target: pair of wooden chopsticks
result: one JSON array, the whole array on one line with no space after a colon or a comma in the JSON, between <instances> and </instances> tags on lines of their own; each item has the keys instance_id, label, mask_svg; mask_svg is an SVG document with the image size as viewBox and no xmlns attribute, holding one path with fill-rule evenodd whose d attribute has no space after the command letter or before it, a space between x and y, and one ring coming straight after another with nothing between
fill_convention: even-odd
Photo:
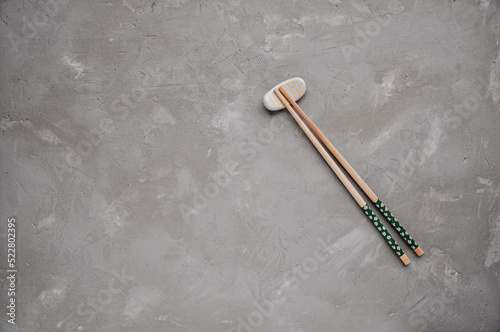
<instances>
[{"instance_id":1,"label":"pair of wooden chopsticks","mask_svg":"<svg viewBox=\"0 0 500 332\"><path fill-rule=\"evenodd\" d=\"M282 86L274 90L275 93L283 104L331 168L379 232L386 240L389 245L406 266L410 263L409 259L391 235L348 179L316 137L293 109L291 105L295 108L300 115L314 131L338 161L351 176L369 198L410 246L418 256L422 255L423 251L398 221L362 179L347 161L314 123L288 94Z\"/></svg>"}]
</instances>

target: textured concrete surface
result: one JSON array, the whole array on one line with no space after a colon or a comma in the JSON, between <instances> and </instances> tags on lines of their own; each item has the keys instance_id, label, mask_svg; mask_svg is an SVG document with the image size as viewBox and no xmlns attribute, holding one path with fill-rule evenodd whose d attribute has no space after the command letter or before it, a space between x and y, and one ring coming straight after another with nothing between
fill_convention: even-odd
<instances>
[{"instance_id":1,"label":"textured concrete surface","mask_svg":"<svg viewBox=\"0 0 500 332\"><path fill-rule=\"evenodd\" d=\"M500 70L499 43L500 5L498 1L290 1L272 4L267 1L55 0L9 0L1 2L0 150L2 307L0 331L498 331L500 327L500 211L499 136ZM262 95L276 83L294 76L304 77L309 89L300 104L426 251L420 259L396 236L413 263L404 268L286 111L271 115L262 106ZM7 323L7 218L17 219L17 325Z\"/></svg>"}]
</instances>

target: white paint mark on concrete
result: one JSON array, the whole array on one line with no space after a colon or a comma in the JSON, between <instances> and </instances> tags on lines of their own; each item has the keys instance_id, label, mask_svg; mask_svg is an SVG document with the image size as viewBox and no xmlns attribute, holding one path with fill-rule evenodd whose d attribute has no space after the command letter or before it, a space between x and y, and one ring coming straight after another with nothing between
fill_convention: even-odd
<instances>
[{"instance_id":1,"label":"white paint mark on concrete","mask_svg":"<svg viewBox=\"0 0 500 332\"><path fill-rule=\"evenodd\" d=\"M66 278L61 276L57 276L52 278L53 282L51 289L47 290L41 292L38 298L44 308L52 308L64 299L67 293L67 282Z\"/></svg>"},{"instance_id":2,"label":"white paint mark on concrete","mask_svg":"<svg viewBox=\"0 0 500 332\"><path fill-rule=\"evenodd\" d=\"M176 121L175 119L166 108L161 105L156 105L153 109L153 119L155 123L159 124L163 124L168 123L172 125L176 125Z\"/></svg>"},{"instance_id":3,"label":"white paint mark on concrete","mask_svg":"<svg viewBox=\"0 0 500 332\"><path fill-rule=\"evenodd\" d=\"M461 199L463 195L461 193L457 196L452 195L450 192L438 192L432 187L430 187L430 197L432 198L436 198L441 202L453 202L457 201Z\"/></svg>"},{"instance_id":4,"label":"white paint mark on concrete","mask_svg":"<svg viewBox=\"0 0 500 332\"><path fill-rule=\"evenodd\" d=\"M124 225L124 221L128 218L129 212L120 204L116 202L112 202L100 215L100 218L106 229L109 234L112 235L117 232L120 227Z\"/></svg>"},{"instance_id":5,"label":"white paint mark on concrete","mask_svg":"<svg viewBox=\"0 0 500 332\"><path fill-rule=\"evenodd\" d=\"M491 64L490 77L488 89L488 92L491 96L494 103L497 104L500 100L500 51L499 49L498 54L496 61L495 61ZM497 46L498 44L498 39L497 41Z\"/></svg>"},{"instance_id":6,"label":"white paint mark on concrete","mask_svg":"<svg viewBox=\"0 0 500 332\"><path fill-rule=\"evenodd\" d=\"M83 72L85 68L84 65L78 62L73 60L68 56L67 55L63 58L65 62L65 63L69 65L74 68L77 72L77 75L73 78L74 80L78 79Z\"/></svg>"},{"instance_id":7,"label":"white paint mark on concrete","mask_svg":"<svg viewBox=\"0 0 500 332\"><path fill-rule=\"evenodd\" d=\"M500 217L497 217L494 225L490 231L490 237L486 253L485 263L485 267L489 267L494 264L500 261Z\"/></svg>"},{"instance_id":8,"label":"white paint mark on concrete","mask_svg":"<svg viewBox=\"0 0 500 332\"><path fill-rule=\"evenodd\" d=\"M56 146L62 143L62 142L51 130L47 129L44 129L36 131L35 135L36 135L38 139L52 146Z\"/></svg>"},{"instance_id":9,"label":"white paint mark on concrete","mask_svg":"<svg viewBox=\"0 0 500 332\"><path fill-rule=\"evenodd\" d=\"M125 0L123 0L123 4L128 8L134 13L135 13L135 9Z\"/></svg>"},{"instance_id":10,"label":"white paint mark on concrete","mask_svg":"<svg viewBox=\"0 0 500 332\"><path fill-rule=\"evenodd\" d=\"M53 228L55 225L55 220L56 222L55 216L56 215L52 214L51 215L44 219L39 222L36 226L37 230L41 232Z\"/></svg>"},{"instance_id":11,"label":"white paint mark on concrete","mask_svg":"<svg viewBox=\"0 0 500 332\"><path fill-rule=\"evenodd\" d=\"M479 176L477 176L478 181L479 183L487 186L491 186L493 183L493 181L489 179L483 178Z\"/></svg>"}]
</instances>

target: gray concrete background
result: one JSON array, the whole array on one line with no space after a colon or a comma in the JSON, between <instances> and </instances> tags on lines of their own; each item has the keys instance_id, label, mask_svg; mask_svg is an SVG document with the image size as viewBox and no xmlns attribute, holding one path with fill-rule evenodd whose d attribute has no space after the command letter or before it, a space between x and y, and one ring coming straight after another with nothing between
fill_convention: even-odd
<instances>
[{"instance_id":1,"label":"gray concrete background","mask_svg":"<svg viewBox=\"0 0 500 332\"><path fill-rule=\"evenodd\" d=\"M499 105L500 98L499 1L302 1L271 3L266 1L54 0L1 2L1 142L1 269L6 267L6 221L13 215L17 220L17 326L11 329L2 310L0 329L6 331L339 331L496 331L500 330L499 255L500 244ZM420 259L397 237L413 263L404 268L286 111L270 115L262 106L262 95L276 83L296 75L305 79L309 90L299 104L326 134L426 251ZM2 309L7 303L5 273L2 273Z\"/></svg>"}]
</instances>

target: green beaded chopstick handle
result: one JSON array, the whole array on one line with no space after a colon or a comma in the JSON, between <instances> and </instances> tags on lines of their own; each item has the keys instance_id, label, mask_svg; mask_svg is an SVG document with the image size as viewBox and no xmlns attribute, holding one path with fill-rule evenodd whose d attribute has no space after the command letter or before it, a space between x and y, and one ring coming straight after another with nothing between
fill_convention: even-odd
<instances>
[{"instance_id":1,"label":"green beaded chopstick handle","mask_svg":"<svg viewBox=\"0 0 500 332\"><path fill-rule=\"evenodd\" d=\"M398 255L405 265L409 264L410 260L409 259L397 243L395 239L391 235L390 233L381 222L378 218L373 212L367 204L362 208L369 219L377 229L381 235L385 238L386 241L396 254Z\"/></svg>"},{"instance_id":2,"label":"green beaded chopstick handle","mask_svg":"<svg viewBox=\"0 0 500 332\"><path fill-rule=\"evenodd\" d=\"M378 199L375 204L379 210L399 233L403 238L415 252L419 256L423 255L423 250L417 245L413 238L409 235L405 229L392 214L384 204Z\"/></svg>"},{"instance_id":3,"label":"green beaded chopstick handle","mask_svg":"<svg viewBox=\"0 0 500 332\"><path fill-rule=\"evenodd\" d=\"M338 161L350 175L370 199L374 203L375 203L379 209L387 218L391 223L391 224L400 234L411 247L418 256L421 256L424 252L415 242L401 225L392 215L368 186L330 141L298 105L293 99L288 99L292 105L326 146ZM382 212L381 207L385 207ZM376 204L380 203L380 207Z\"/></svg>"}]
</instances>

